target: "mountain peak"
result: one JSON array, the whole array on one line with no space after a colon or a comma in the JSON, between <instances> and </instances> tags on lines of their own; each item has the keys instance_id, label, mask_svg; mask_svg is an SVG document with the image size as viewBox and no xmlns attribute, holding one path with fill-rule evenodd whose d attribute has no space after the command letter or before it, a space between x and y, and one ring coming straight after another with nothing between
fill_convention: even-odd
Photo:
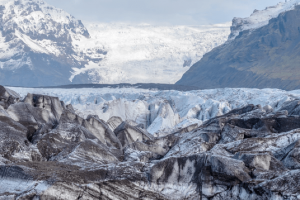
<instances>
[{"instance_id":1,"label":"mountain peak","mask_svg":"<svg viewBox=\"0 0 300 200\"><path fill-rule=\"evenodd\" d=\"M4 31L12 31L17 27L22 33L31 34L32 37L39 35L53 35L57 38L64 37L66 32L70 31L76 34L80 34L86 37L89 37L89 34L87 30L83 25L80 20L76 20L73 16L62 10L49 5L43 1L39 0L12 0L7 2L3 5L2 12L0 12L1 22Z\"/></svg>"},{"instance_id":2,"label":"mountain peak","mask_svg":"<svg viewBox=\"0 0 300 200\"><path fill-rule=\"evenodd\" d=\"M296 7L295 6L300 4L300 0L292 0L288 1L286 0L283 4L283 2L278 3L277 5L268 7L263 10L254 10L250 17L242 18L234 18L232 22L231 33L228 40L232 40L239 35L239 33L243 31L256 29L264 26L267 25L272 18L277 18L279 14L287 11L292 10Z\"/></svg>"},{"instance_id":3,"label":"mountain peak","mask_svg":"<svg viewBox=\"0 0 300 200\"><path fill-rule=\"evenodd\" d=\"M88 60L102 60L101 51L92 58L87 53L91 49L85 49L81 46L76 44L80 41L83 43L91 38L89 33L81 21L74 18L73 16L62 10L49 5L43 1L39 0L13 0L9 1L3 0L0 3L0 68L2 71L0 74L1 81L6 84L13 85L24 85L38 86L47 85L51 82L56 85L61 84L70 84L69 77L71 77L74 71L73 68L79 69L84 67ZM78 83L89 82L86 75L81 80L78 76Z\"/></svg>"},{"instance_id":4,"label":"mountain peak","mask_svg":"<svg viewBox=\"0 0 300 200\"><path fill-rule=\"evenodd\" d=\"M251 17L241 20L240 26L235 23L237 34L231 34L232 40L208 53L197 63L190 68L176 84L200 87L204 89L212 88L233 87L268 88L278 88L288 90L300 89L300 81L299 64L300 60L299 55L300 50L299 46L300 42L299 38L300 16L299 0L281 3L274 7L270 7L263 11L256 11Z\"/></svg>"}]
</instances>

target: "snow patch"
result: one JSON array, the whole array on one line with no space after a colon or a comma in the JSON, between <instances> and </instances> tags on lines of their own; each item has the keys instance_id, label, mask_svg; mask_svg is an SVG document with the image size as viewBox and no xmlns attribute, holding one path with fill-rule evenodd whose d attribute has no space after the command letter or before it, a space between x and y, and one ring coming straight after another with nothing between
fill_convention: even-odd
<instances>
[{"instance_id":1,"label":"snow patch","mask_svg":"<svg viewBox=\"0 0 300 200\"><path fill-rule=\"evenodd\" d=\"M41 53L49 54L49 52L38 44L34 42L31 38L26 35L22 34L17 30L16 29L15 34L19 39L20 39L29 47L33 50L33 51Z\"/></svg>"}]
</instances>

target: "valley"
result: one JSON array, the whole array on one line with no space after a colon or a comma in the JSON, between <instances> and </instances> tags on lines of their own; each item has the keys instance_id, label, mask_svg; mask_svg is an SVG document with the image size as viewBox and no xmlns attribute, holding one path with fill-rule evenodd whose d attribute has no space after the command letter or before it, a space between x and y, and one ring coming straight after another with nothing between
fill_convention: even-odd
<instances>
[{"instance_id":1,"label":"valley","mask_svg":"<svg viewBox=\"0 0 300 200\"><path fill-rule=\"evenodd\" d=\"M143 23L112 23L81 21L63 10L50 5L41 0L0 0L0 200L153 200L300 200L300 91L299 72L300 0L288 0L261 10L254 10L250 17L234 18L230 23L202 25L158 25ZM211 11L221 16L216 3ZM175 9L177 1L164 10ZM199 13L190 15L193 19L198 17ZM224 5L224 12L230 10Z\"/></svg>"},{"instance_id":2,"label":"valley","mask_svg":"<svg viewBox=\"0 0 300 200\"><path fill-rule=\"evenodd\" d=\"M145 24L138 25L120 24L98 24L80 21L61 9L48 5L45 1L29 0L21 0L17 1L0 1L0 84L4 85L33 87L46 86L54 86L72 84L100 83L105 84L130 83L158 83L173 84L196 62L206 53L226 41L230 32L230 23L213 25L199 26L153 26Z\"/></svg>"}]
</instances>

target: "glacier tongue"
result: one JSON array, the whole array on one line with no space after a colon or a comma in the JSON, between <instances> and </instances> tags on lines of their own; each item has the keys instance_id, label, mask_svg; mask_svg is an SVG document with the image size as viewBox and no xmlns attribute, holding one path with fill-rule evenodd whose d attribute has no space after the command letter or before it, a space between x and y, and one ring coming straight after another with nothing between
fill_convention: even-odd
<instances>
[{"instance_id":1,"label":"glacier tongue","mask_svg":"<svg viewBox=\"0 0 300 200\"><path fill-rule=\"evenodd\" d=\"M11 87L11 89L17 92L24 98L28 93L41 94L58 97L67 104L72 104L78 114L85 118L89 115L98 115L100 119L107 121L114 116L121 117L123 121L128 120L134 121L138 124L142 124L151 134L158 135L163 135L186 127L193 124L201 125L205 121L217 116L225 114L232 110L249 104L260 105L269 110L273 108L275 112L280 109L285 102L294 100L300 97L300 90L292 91L289 92L276 89L219 89L192 91L185 92L175 91L164 91L130 88L102 88L98 89L94 88L76 89L50 89L28 88L21 88Z\"/></svg>"},{"instance_id":2,"label":"glacier tongue","mask_svg":"<svg viewBox=\"0 0 300 200\"><path fill-rule=\"evenodd\" d=\"M202 58L203 55L226 41L230 32L229 27L231 23L205 26L156 26L143 24L141 25L117 24L96 24L87 22L85 24L96 46L104 46L107 51L107 55L100 63L96 64L90 63L86 66L86 70L93 68L95 72L99 76L98 83L167 83L172 84L179 80L184 73L195 63Z\"/></svg>"}]
</instances>

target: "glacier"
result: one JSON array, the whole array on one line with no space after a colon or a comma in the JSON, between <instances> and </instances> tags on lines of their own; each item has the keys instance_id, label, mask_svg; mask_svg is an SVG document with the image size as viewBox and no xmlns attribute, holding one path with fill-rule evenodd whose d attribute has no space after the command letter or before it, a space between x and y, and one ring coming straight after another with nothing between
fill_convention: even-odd
<instances>
[{"instance_id":1,"label":"glacier","mask_svg":"<svg viewBox=\"0 0 300 200\"><path fill-rule=\"evenodd\" d=\"M219 200L223 199L252 200L282 199L294 200L299 199L300 156L300 90L286 91L275 89L249 89L245 88L231 89L198 90L183 92L172 90L142 89L130 87L122 88L85 88L79 89L0 87L0 132L2 140L0 142L0 199L22 199L166 199L207 199Z\"/></svg>"},{"instance_id":2,"label":"glacier","mask_svg":"<svg viewBox=\"0 0 300 200\"><path fill-rule=\"evenodd\" d=\"M108 53L103 60L97 64L93 63L89 63L82 71L93 68L98 77L97 83L104 83L108 84L121 83L163 83L172 84L179 80L184 73L195 63L202 58L204 54L216 47L223 44L227 40L230 30L231 23L201 26L157 26L145 24L140 24L134 25L118 23L107 24L83 22L91 35L91 39L95 42L96 46L103 46Z\"/></svg>"},{"instance_id":3,"label":"glacier","mask_svg":"<svg viewBox=\"0 0 300 200\"><path fill-rule=\"evenodd\" d=\"M221 89L199 90L183 92L174 90L167 90L163 91L152 89L124 88L91 88L71 89L33 88L9 87L8 88L15 91L24 97L29 93L36 94L40 94L58 97L67 104L72 104L79 116L85 118L89 115L98 115L100 119L106 121L115 116L119 117L124 121L128 120L141 124L152 134L157 136L165 135L194 124L200 125L204 122L212 118L223 115L234 109L243 107L249 104L259 105L266 110L271 108L275 111L279 110L285 102L293 101L300 98L300 90L291 91L287 91L276 89L265 89L229 88Z\"/></svg>"}]
</instances>

